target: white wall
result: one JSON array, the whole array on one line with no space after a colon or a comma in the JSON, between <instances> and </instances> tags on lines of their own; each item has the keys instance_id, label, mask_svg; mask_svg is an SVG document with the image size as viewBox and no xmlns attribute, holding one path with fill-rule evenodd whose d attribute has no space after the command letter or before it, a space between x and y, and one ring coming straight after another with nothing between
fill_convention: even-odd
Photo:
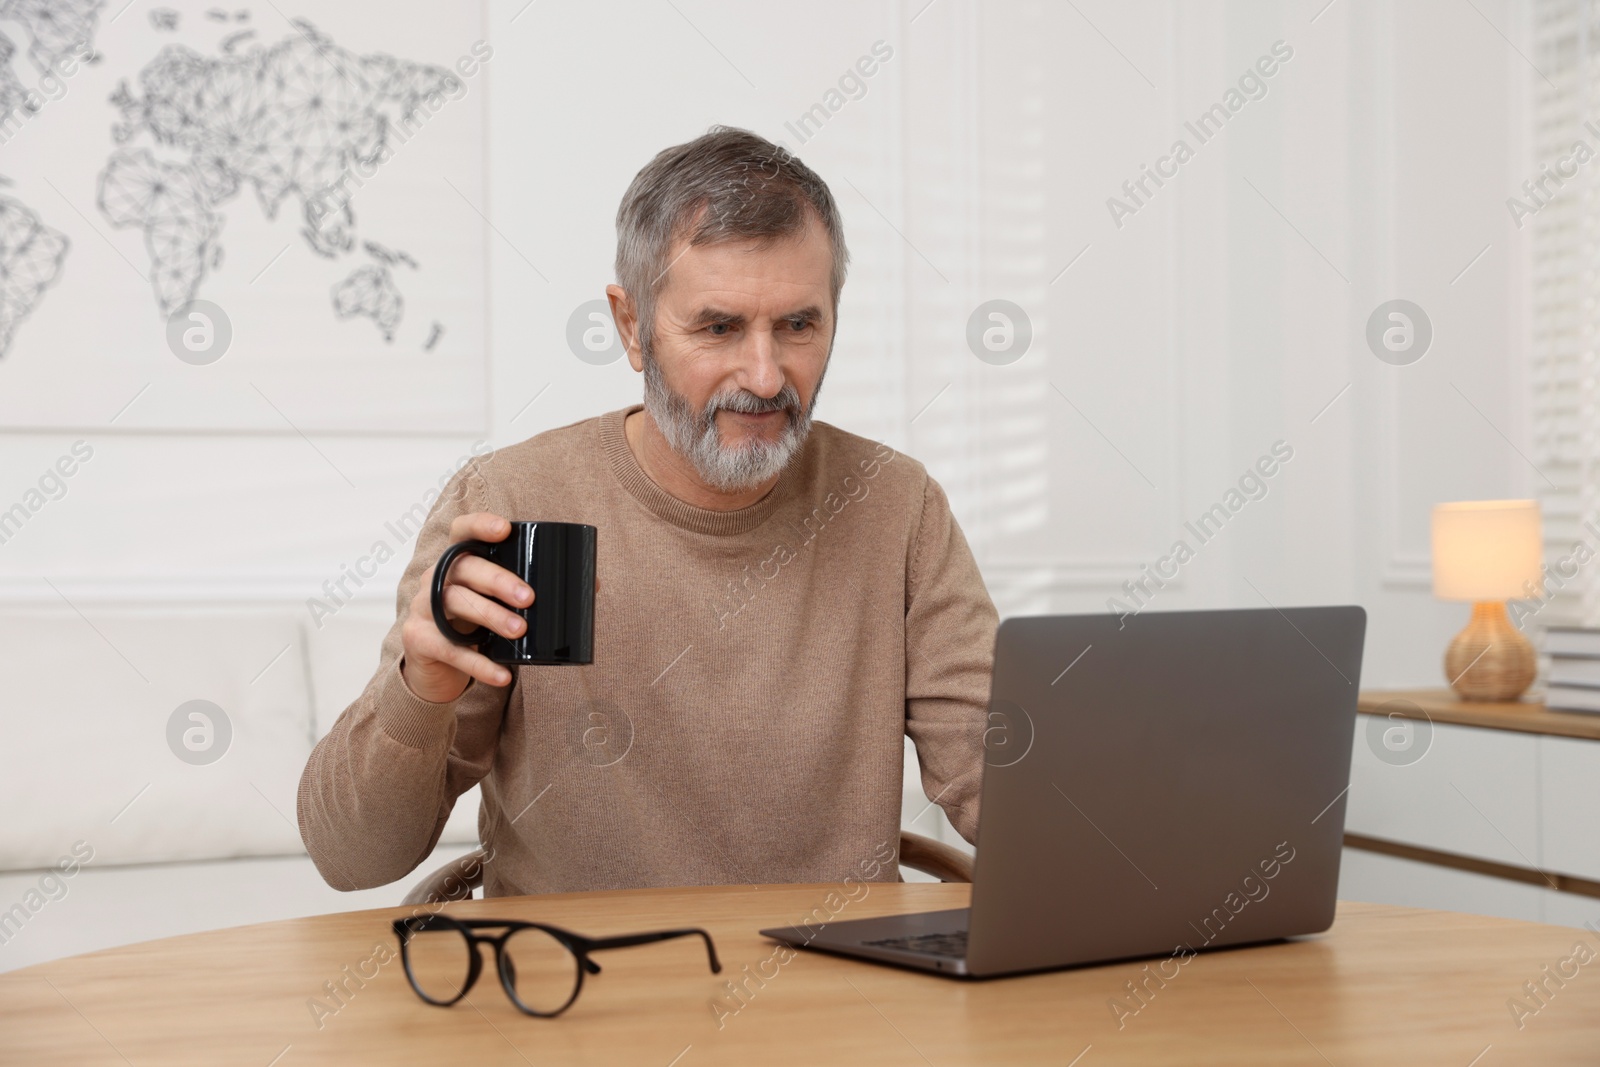
<instances>
[{"instance_id":1,"label":"white wall","mask_svg":"<svg viewBox=\"0 0 1600 1067\"><path fill-rule=\"evenodd\" d=\"M604 5L520 5L511 0L487 14L495 52L479 102L489 107L489 424L482 433L495 446L636 399L640 384L624 362L591 368L565 350L566 315L610 281L615 203L652 152L723 120L785 139L830 180L845 211L854 264L820 416L923 457L947 486L1004 611L1096 610L1279 437L1297 450L1263 501L1253 503L1156 598L1155 607L1243 605L1273 603L1356 600L1372 609L1368 682L1428 682L1461 610L1434 602L1426 589L1426 508L1437 499L1524 492L1530 472L1495 430L1519 440L1517 263L1502 199L1518 172L1515 102L1529 72L1480 18L1447 2L1331 7L1258 3L1078 4L1105 39L1069 6L1018 2L913 4L838 4L826 19L757 21L736 4L640 5L619 36ZM368 547L474 440L473 434L381 436L278 433L124 434L109 424L93 436L97 459L0 556L3 600L53 600L45 576L75 599L303 600ZM1279 38L1296 50L1268 86L1140 212L1115 229L1103 202ZM1419 365L1389 368L1366 352L1360 330L1375 303L1399 293L1421 302L1435 320L1435 348ZM978 363L962 340L968 312L995 295L1021 303L1036 329L1031 351L1007 368ZM784 128L880 38L895 50L867 87L803 147ZM7 434L0 498L14 499L72 440L66 434ZM53 217L85 257L115 254L59 206ZM385 611L400 561L362 590ZM4 153L45 150L45 115ZM473 225L465 205L440 201L439 225ZM388 31L383 22L362 23L360 39L377 49ZM1485 4L1485 13L1516 33L1511 4ZM128 256L143 254L134 231L109 233ZM440 41L435 59L447 62L471 42ZM1450 281L1486 243L1490 250L1453 286Z\"/></svg>"},{"instance_id":2,"label":"white wall","mask_svg":"<svg viewBox=\"0 0 1600 1067\"><path fill-rule=\"evenodd\" d=\"M495 53L460 108L485 108L487 183L476 206L445 194L419 226L480 228L487 252L487 424L475 435L417 425L412 433L166 432L109 424L71 432L4 430L0 500L15 500L77 436L92 439L96 458L0 552L0 611L69 601L89 619L112 606L262 606L297 614L480 438L496 446L636 400L640 384L624 362L595 368L566 350L567 316L611 280L615 205L632 175L658 150L726 121L784 140L829 180L844 211L853 265L819 417L910 451L946 485L1002 613L1099 610L1281 438L1295 456L1152 603L1159 609L1358 601L1370 610L1365 685L1440 684L1439 659L1465 608L1434 602L1427 585L1427 513L1435 500L1527 495L1531 473L1508 442L1524 441L1520 254L1502 204L1523 175L1520 99L1531 74L1494 28L1518 40L1520 9L1510 2L1451 3L1081 2L884 0L792 10L704 0L664 4L539 4L494 0L484 14ZM1114 226L1105 203L1280 38L1295 52L1249 104L1135 215ZM1409 368L1380 364L1362 341L1368 312L1396 295L1422 303L1435 325L1434 349ZM1009 367L983 364L965 346L967 315L996 296L1021 304L1035 329L1031 350ZM135 231L96 232L44 188L33 189L88 271L143 254ZM804 146L785 128L881 39L894 55ZM412 49L400 17L375 19L351 1L314 13L320 25L369 49ZM409 544L344 611L386 617ZM50 153L49 111L0 151L0 173L22 153ZM438 174L470 189L480 160L443 156ZM473 42L440 39L429 61L449 63ZM80 656L110 655L86 627ZM63 371L51 389L78 389L82 373ZM317 397L276 397L291 414ZM29 321L8 360L25 359ZM36 668L0 655L8 674Z\"/></svg>"}]
</instances>

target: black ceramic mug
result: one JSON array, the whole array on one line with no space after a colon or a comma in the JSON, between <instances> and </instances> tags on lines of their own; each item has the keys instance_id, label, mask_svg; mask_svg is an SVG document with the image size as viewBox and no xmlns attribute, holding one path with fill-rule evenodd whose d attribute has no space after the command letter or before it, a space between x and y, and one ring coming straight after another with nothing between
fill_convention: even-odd
<instances>
[{"instance_id":1,"label":"black ceramic mug","mask_svg":"<svg viewBox=\"0 0 1600 1067\"><path fill-rule=\"evenodd\" d=\"M447 638L458 644L478 646L478 651L494 662L511 665L592 664L597 556L597 531L595 526L574 523L513 521L508 536L500 542L465 540L451 545L441 556L435 567L430 600L436 625ZM535 591L532 604L522 609L490 597L524 619L526 627L521 637L508 638L482 625L464 634L451 625L442 605L446 577L453 562L464 553L478 555L513 573Z\"/></svg>"}]
</instances>

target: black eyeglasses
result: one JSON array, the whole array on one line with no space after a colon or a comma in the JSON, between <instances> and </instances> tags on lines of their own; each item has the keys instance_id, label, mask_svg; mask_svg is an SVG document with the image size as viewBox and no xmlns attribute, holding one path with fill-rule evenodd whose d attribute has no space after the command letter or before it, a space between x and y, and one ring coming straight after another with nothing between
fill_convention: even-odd
<instances>
[{"instance_id":1,"label":"black eyeglasses","mask_svg":"<svg viewBox=\"0 0 1600 1067\"><path fill-rule=\"evenodd\" d=\"M404 970L414 991L427 1003L446 1007L460 1001L473 986L483 970L479 944L493 945L500 982L514 1005L526 1014L543 1017L557 1016L575 1001L582 987L584 973L599 974L602 968L588 956L593 951L634 946L694 935L704 940L713 974L722 969L709 933L696 927L593 939L545 924L481 919L458 919L438 913L393 920L392 927L400 942ZM499 930L499 934L476 934L476 930Z\"/></svg>"}]
</instances>

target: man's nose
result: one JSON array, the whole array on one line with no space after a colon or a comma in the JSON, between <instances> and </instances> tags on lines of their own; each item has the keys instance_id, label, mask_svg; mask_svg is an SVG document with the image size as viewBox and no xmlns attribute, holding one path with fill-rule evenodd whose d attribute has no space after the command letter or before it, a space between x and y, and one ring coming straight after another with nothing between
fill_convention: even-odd
<instances>
[{"instance_id":1,"label":"man's nose","mask_svg":"<svg viewBox=\"0 0 1600 1067\"><path fill-rule=\"evenodd\" d=\"M753 330L749 333L744 363L741 386L748 391L765 399L775 397L783 387L785 379L777 358L778 353L775 339L770 331Z\"/></svg>"}]
</instances>

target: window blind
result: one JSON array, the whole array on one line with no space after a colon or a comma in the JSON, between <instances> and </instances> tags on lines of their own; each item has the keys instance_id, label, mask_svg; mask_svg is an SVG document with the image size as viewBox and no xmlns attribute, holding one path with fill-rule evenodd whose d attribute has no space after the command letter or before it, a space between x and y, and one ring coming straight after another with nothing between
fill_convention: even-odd
<instances>
[{"instance_id":1,"label":"window blind","mask_svg":"<svg viewBox=\"0 0 1600 1067\"><path fill-rule=\"evenodd\" d=\"M1600 435L1596 406L1597 346L1600 342L1600 308L1597 304L1600 250L1600 120L1600 0L1531 0L1533 62L1539 73L1530 72L1528 185L1514 191L1507 208L1529 236L1530 318L1530 408L1534 461L1544 476L1540 481L1548 580L1545 601L1526 600L1540 630L1549 625L1600 625ZM1594 154L1581 163L1577 143L1584 143Z\"/></svg>"}]
</instances>

